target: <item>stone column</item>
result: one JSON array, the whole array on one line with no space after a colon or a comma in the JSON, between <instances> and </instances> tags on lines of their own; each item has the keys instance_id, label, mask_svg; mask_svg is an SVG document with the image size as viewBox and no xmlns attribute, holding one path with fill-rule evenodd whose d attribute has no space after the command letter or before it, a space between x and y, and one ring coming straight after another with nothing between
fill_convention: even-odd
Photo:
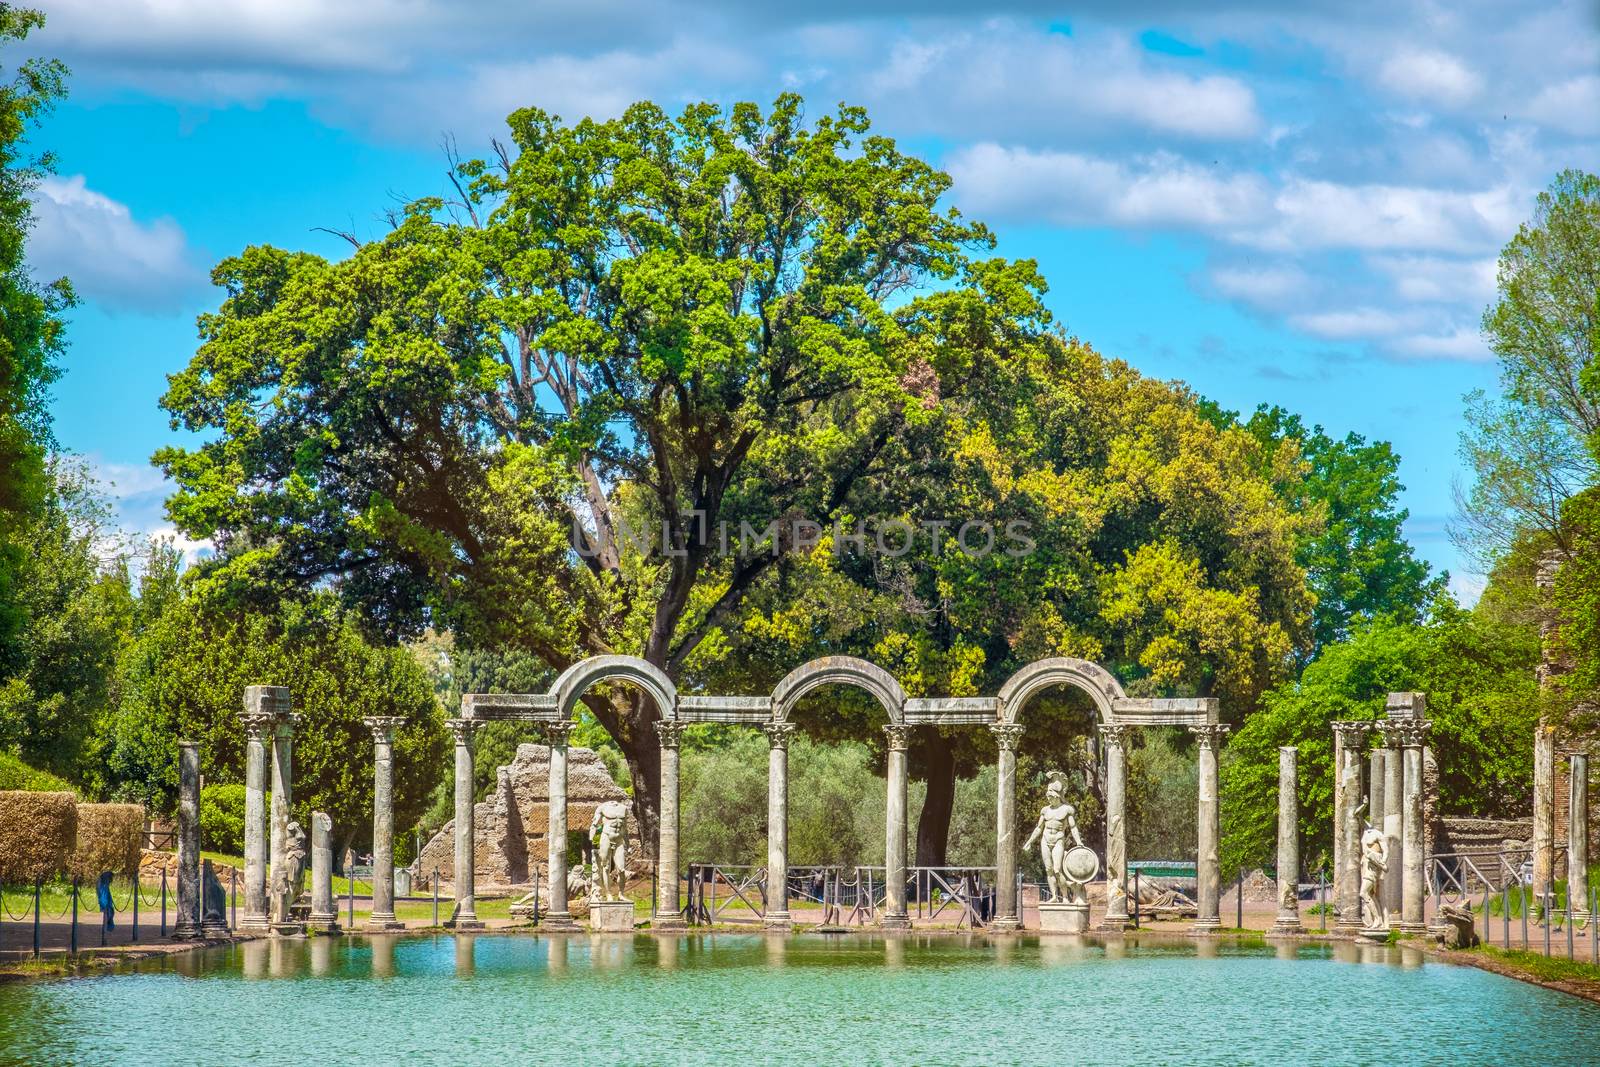
<instances>
[{"instance_id":1,"label":"stone column","mask_svg":"<svg viewBox=\"0 0 1600 1067\"><path fill-rule=\"evenodd\" d=\"M1401 920L1396 928L1405 933L1421 933L1424 929L1424 900L1425 896L1423 840L1423 744L1428 724L1420 719L1403 723L1401 730L1403 761L1403 794L1402 846L1403 858Z\"/></svg>"},{"instance_id":2,"label":"stone column","mask_svg":"<svg viewBox=\"0 0 1600 1067\"><path fill-rule=\"evenodd\" d=\"M482 929L484 925L475 914L474 734L481 723L471 719L451 719L447 721L455 741L454 792L454 869L455 911L445 925L456 930Z\"/></svg>"},{"instance_id":3,"label":"stone column","mask_svg":"<svg viewBox=\"0 0 1600 1067\"><path fill-rule=\"evenodd\" d=\"M311 929L332 933L339 929L337 910L333 899L332 882L332 862L331 817L324 812L312 812L311 825L311 864L312 878L311 905L307 924Z\"/></svg>"},{"instance_id":4,"label":"stone column","mask_svg":"<svg viewBox=\"0 0 1600 1067\"><path fill-rule=\"evenodd\" d=\"M1555 729L1542 717L1535 728L1533 760L1534 788L1532 857L1532 892L1535 898L1542 899L1553 886L1554 853Z\"/></svg>"},{"instance_id":5,"label":"stone column","mask_svg":"<svg viewBox=\"0 0 1600 1067\"><path fill-rule=\"evenodd\" d=\"M179 779L177 833L177 913L172 935L176 939L201 939L201 893L199 815L200 772L198 743L190 741L179 741Z\"/></svg>"},{"instance_id":6,"label":"stone column","mask_svg":"<svg viewBox=\"0 0 1600 1067\"><path fill-rule=\"evenodd\" d=\"M999 723L988 726L998 745L997 778L997 798L996 911L990 927L996 930L1017 930L1021 925L1017 894L1018 851L1015 836L1015 783L1016 749L1024 729L1021 724Z\"/></svg>"},{"instance_id":7,"label":"stone column","mask_svg":"<svg viewBox=\"0 0 1600 1067\"><path fill-rule=\"evenodd\" d=\"M397 920L394 909L393 827L392 790L393 780L392 755L394 730L405 721L401 716L364 717L363 723L371 730L374 743L373 858L373 907L366 926L369 931L403 930L406 926Z\"/></svg>"},{"instance_id":8,"label":"stone column","mask_svg":"<svg viewBox=\"0 0 1600 1067\"><path fill-rule=\"evenodd\" d=\"M772 722L762 726L769 740L769 776L767 838L767 889L765 926L781 928L788 927L791 921L787 906L788 902L787 872L788 868L787 825L788 769L787 746L795 725L787 722Z\"/></svg>"},{"instance_id":9,"label":"stone column","mask_svg":"<svg viewBox=\"0 0 1600 1067\"><path fill-rule=\"evenodd\" d=\"M567 894L567 848L568 826L567 794L568 778L568 740L573 724L569 719L545 724L549 742L548 801L549 821L547 839L548 848L549 906L543 925L552 929L576 929L577 925L570 915Z\"/></svg>"},{"instance_id":10,"label":"stone column","mask_svg":"<svg viewBox=\"0 0 1600 1067\"><path fill-rule=\"evenodd\" d=\"M1573 750L1570 755L1567 887L1575 921L1588 920L1588 863L1587 850L1589 829L1587 753L1583 750Z\"/></svg>"},{"instance_id":11,"label":"stone column","mask_svg":"<svg viewBox=\"0 0 1600 1067\"><path fill-rule=\"evenodd\" d=\"M679 747L684 723L662 719L655 724L660 740L661 773L659 824L657 899L652 924L655 929L676 929L684 926L679 894Z\"/></svg>"},{"instance_id":12,"label":"stone column","mask_svg":"<svg viewBox=\"0 0 1600 1067\"><path fill-rule=\"evenodd\" d=\"M887 817L886 821L885 882L886 893L885 912L881 924L884 928L909 928L906 893L907 773L907 754L910 727L902 724L892 724L884 727L887 740Z\"/></svg>"},{"instance_id":13,"label":"stone column","mask_svg":"<svg viewBox=\"0 0 1600 1067\"><path fill-rule=\"evenodd\" d=\"M1385 906L1392 916L1399 916L1401 908L1401 878L1394 866L1395 861L1402 856L1403 840L1403 761L1399 736L1392 728L1386 724L1382 726L1384 739L1384 807L1381 825L1387 840L1390 868L1382 880Z\"/></svg>"},{"instance_id":14,"label":"stone column","mask_svg":"<svg viewBox=\"0 0 1600 1067\"><path fill-rule=\"evenodd\" d=\"M1126 846L1126 745L1128 726L1121 724L1103 724L1100 728L1103 741L1105 764L1107 910L1101 924L1102 929L1124 930L1129 921L1127 893Z\"/></svg>"},{"instance_id":15,"label":"stone column","mask_svg":"<svg viewBox=\"0 0 1600 1067\"><path fill-rule=\"evenodd\" d=\"M1197 918L1192 928L1194 932L1208 933L1220 928L1220 869L1218 852L1220 832L1220 819L1217 750L1230 727L1214 723L1189 728L1196 738L1198 750Z\"/></svg>"},{"instance_id":16,"label":"stone column","mask_svg":"<svg viewBox=\"0 0 1600 1067\"><path fill-rule=\"evenodd\" d=\"M1292 746L1279 747L1279 781L1277 859L1277 888L1279 908L1269 935L1297 935L1305 932L1300 919L1298 902L1300 863L1298 833L1298 795L1297 748Z\"/></svg>"},{"instance_id":17,"label":"stone column","mask_svg":"<svg viewBox=\"0 0 1600 1067\"><path fill-rule=\"evenodd\" d=\"M243 911L238 924L241 929L265 932L269 928L267 882L267 744L274 731L277 717L290 711L289 690L283 687L251 686L245 689L244 710L240 716L246 738L244 838L244 890Z\"/></svg>"},{"instance_id":18,"label":"stone column","mask_svg":"<svg viewBox=\"0 0 1600 1067\"><path fill-rule=\"evenodd\" d=\"M1368 757L1367 796L1369 806L1366 819L1379 829L1383 827L1383 817L1386 805L1385 757L1383 748L1379 746L1373 748ZM1381 732L1381 723L1374 723L1374 728Z\"/></svg>"},{"instance_id":19,"label":"stone column","mask_svg":"<svg viewBox=\"0 0 1600 1067\"><path fill-rule=\"evenodd\" d=\"M1371 724L1364 722L1335 722L1334 726L1338 756L1336 762L1340 770L1335 831L1338 854L1335 871L1335 893L1336 929L1351 931L1360 929L1359 825L1355 815L1363 803L1361 741Z\"/></svg>"},{"instance_id":20,"label":"stone column","mask_svg":"<svg viewBox=\"0 0 1600 1067\"><path fill-rule=\"evenodd\" d=\"M270 806L270 860L271 876L276 877L278 871L283 870L292 802L292 756L294 729L301 716L286 713L277 716L274 725L270 770L271 801Z\"/></svg>"}]
</instances>

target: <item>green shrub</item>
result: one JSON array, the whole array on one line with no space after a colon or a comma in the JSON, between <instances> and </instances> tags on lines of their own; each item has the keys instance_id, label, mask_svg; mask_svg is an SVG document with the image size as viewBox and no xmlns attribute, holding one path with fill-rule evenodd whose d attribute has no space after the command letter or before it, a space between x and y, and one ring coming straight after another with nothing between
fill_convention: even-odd
<instances>
[{"instance_id":1,"label":"green shrub","mask_svg":"<svg viewBox=\"0 0 1600 1067\"><path fill-rule=\"evenodd\" d=\"M11 754L0 752L0 790L56 792L74 792L73 787L63 780L47 772L35 769Z\"/></svg>"},{"instance_id":2,"label":"green shrub","mask_svg":"<svg viewBox=\"0 0 1600 1067\"><path fill-rule=\"evenodd\" d=\"M245 819L245 786L236 784L207 785L201 791L200 814L201 848L205 850L238 856L242 854Z\"/></svg>"}]
</instances>

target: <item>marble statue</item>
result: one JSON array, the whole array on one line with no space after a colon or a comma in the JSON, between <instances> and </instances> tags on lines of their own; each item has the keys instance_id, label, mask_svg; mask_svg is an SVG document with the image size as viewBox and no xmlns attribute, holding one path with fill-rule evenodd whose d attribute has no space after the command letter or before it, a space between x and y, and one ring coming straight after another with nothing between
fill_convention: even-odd
<instances>
[{"instance_id":1,"label":"marble statue","mask_svg":"<svg viewBox=\"0 0 1600 1067\"><path fill-rule=\"evenodd\" d=\"M615 901L625 899L623 893L626 881L626 839L625 830L628 807L624 801L612 800L601 803L596 807L591 821L590 834L595 843L595 891L598 898Z\"/></svg>"},{"instance_id":2,"label":"marble statue","mask_svg":"<svg viewBox=\"0 0 1600 1067\"><path fill-rule=\"evenodd\" d=\"M301 890L308 853L306 835L298 822L291 819L288 823L285 843L283 869L273 871L273 910L272 921L276 923L291 923L291 909Z\"/></svg>"},{"instance_id":3,"label":"marble statue","mask_svg":"<svg viewBox=\"0 0 1600 1067\"><path fill-rule=\"evenodd\" d=\"M1069 874L1067 860L1069 850L1067 839L1069 834L1074 848L1084 848L1075 819L1075 808L1064 800L1066 778L1059 772L1053 771L1048 774L1047 802L1041 812L1033 830L1023 847L1024 852L1032 847L1036 840L1040 842L1040 853L1047 876L1050 896L1048 902L1085 903L1087 899L1082 883Z\"/></svg>"},{"instance_id":4,"label":"marble statue","mask_svg":"<svg viewBox=\"0 0 1600 1067\"><path fill-rule=\"evenodd\" d=\"M1354 812L1354 817L1362 822L1365 828L1360 839L1360 902L1364 928L1368 930L1388 929L1388 913L1383 901L1382 886L1389 856L1387 834L1362 818L1368 804L1364 801Z\"/></svg>"}]
</instances>

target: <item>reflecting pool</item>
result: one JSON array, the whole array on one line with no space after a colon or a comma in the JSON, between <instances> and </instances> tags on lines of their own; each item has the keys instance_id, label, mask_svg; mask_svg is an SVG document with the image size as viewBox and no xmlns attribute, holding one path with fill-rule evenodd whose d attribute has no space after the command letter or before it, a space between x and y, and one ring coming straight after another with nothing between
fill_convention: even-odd
<instances>
[{"instance_id":1,"label":"reflecting pool","mask_svg":"<svg viewBox=\"0 0 1600 1067\"><path fill-rule=\"evenodd\" d=\"M666 937L431 936L263 941L135 964L104 978L0 985L0 1062L161 1065L165 1063L368 1064L400 1058L419 1064L724 1062L1098 1062L1124 1064L1583 1063L1600 1050L1600 1006L1469 968L1427 962L1414 950L1322 944L1265 948L1131 938L1125 941L721 934Z\"/></svg>"}]
</instances>

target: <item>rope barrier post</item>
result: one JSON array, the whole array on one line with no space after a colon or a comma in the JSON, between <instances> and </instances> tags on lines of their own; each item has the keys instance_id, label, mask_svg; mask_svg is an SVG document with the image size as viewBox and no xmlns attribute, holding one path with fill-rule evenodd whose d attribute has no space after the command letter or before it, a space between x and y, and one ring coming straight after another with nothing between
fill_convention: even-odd
<instances>
[{"instance_id":1,"label":"rope barrier post","mask_svg":"<svg viewBox=\"0 0 1600 1067\"><path fill-rule=\"evenodd\" d=\"M1504 889L1503 896L1503 946L1507 951L1510 947L1510 913L1511 907L1510 886L1508 882Z\"/></svg>"},{"instance_id":2,"label":"rope barrier post","mask_svg":"<svg viewBox=\"0 0 1600 1067\"><path fill-rule=\"evenodd\" d=\"M41 947L41 911L42 889L42 878L36 878L34 901L33 944L33 955L35 959L39 958Z\"/></svg>"},{"instance_id":3,"label":"rope barrier post","mask_svg":"<svg viewBox=\"0 0 1600 1067\"><path fill-rule=\"evenodd\" d=\"M434 927L439 927L439 885L438 870L436 866L432 880L432 923ZM537 914L537 888L535 888L535 911Z\"/></svg>"},{"instance_id":4,"label":"rope barrier post","mask_svg":"<svg viewBox=\"0 0 1600 1067\"><path fill-rule=\"evenodd\" d=\"M1591 960L1592 964L1600 965L1600 916L1597 916L1595 906L1597 893L1595 889L1590 888L1589 893L1590 908Z\"/></svg>"},{"instance_id":5,"label":"rope barrier post","mask_svg":"<svg viewBox=\"0 0 1600 1067\"><path fill-rule=\"evenodd\" d=\"M69 954L76 955L78 950L78 894L79 880L78 876L74 876L71 886L72 896L71 907Z\"/></svg>"},{"instance_id":6,"label":"rope barrier post","mask_svg":"<svg viewBox=\"0 0 1600 1067\"><path fill-rule=\"evenodd\" d=\"M1325 871L1319 868L1318 897L1318 910L1320 918L1320 928L1322 932L1326 932L1327 922Z\"/></svg>"},{"instance_id":7,"label":"rope barrier post","mask_svg":"<svg viewBox=\"0 0 1600 1067\"><path fill-rule=\"evenodd\" d=\"M231 929L237 927L237 911L238 895L237 891L238 871L237 867L230 867L230 918L229 925Z\"/></svg>"},{"instance_id":8,"label":"rope barrier post","mask_svg":"<svg viewBox=\"0 0 1600 1067\"><path fill-rule=\"evenodd\" d=\"M1568 954L1569 961L1574 958L1575 944L1575 936L1573 928L1573 911L1570 883L1566 897L1566 927Z\"/></svg>"},{"instance_id":9,"label":"rope barrier post","mask_svg":"<svg viewBox=\"0 0 1600 1067\"><path fill-rule=\"evenodd\" d=\"M1238 874L1237 887L1236 910L1236 929L1243 929L1242 915L1243 905L1243 888L1245 873L1242 864Z\"/></svg>"},{"instance_id":10,"label":"rope barrier post","mask_svg":"<svg viewBox=\"0 0 1600 1067\"><path fill-rule=\"evenodd\" d=\"M160 936L164 938L167 932L167 873L164 865L163 867L161 890L161 913Z\"/></svg>"},{"instance_id":11,"label":"rope barrier post","mask_svg":"<svg viewBox=\"0 0 1600 1067\"><path fill-rule=\"evenodd\" d=\"M140 881L137 868L133 878L133 893L130 944L137 944L139 935L138 928L140 896Z\"/></svg>"},{"instance_id":12,"label":"rope barrier post","mask_svg":"<svg viewBox=\"0 0 1600 1067\"><path fill-rule=\"evenodd\" d=\"M353 932L355 925L354 898L354 864L350 863L347 867L347 902L348 926ZM349 858L347 849L347 861Z\"/></svg>"},{"instance_id":13,"label":"rope barrier post","mask_svg":"<svg viewBox=\"0 0 1600 1067\"><path fill-rule=\"evenodd\" d=\"M1484 888L1482 901L1483 931L1483 939L1486 943L1492 940L1490 925L1490 890L1486 881Z\"/></svg>"},{"instance_id":14,"label":"rope barrier post","mask_svg":"<svg viewBox=\"0 0 1600 1067\"><path fill-rule=\"evenodd\" d=\"M1135 929L1139 929L1141 925L1140 898L1140 877L1141 873L1139 869L1135 869L1133 881L1134 885L1132 922Z\"/></svg>"},{"instance_id":15,"label":"rope barrier post","mask_svg":"<svg viewBox=\"0 0 1600 1067\"><path fill-rule=\"evenodd\" d=\"M1544 947L1544 954L1549 958L1551 951L1550 926L1550 892L1546 890L1542 904L1543 911Z\"/></svg>"}]
</instances>

